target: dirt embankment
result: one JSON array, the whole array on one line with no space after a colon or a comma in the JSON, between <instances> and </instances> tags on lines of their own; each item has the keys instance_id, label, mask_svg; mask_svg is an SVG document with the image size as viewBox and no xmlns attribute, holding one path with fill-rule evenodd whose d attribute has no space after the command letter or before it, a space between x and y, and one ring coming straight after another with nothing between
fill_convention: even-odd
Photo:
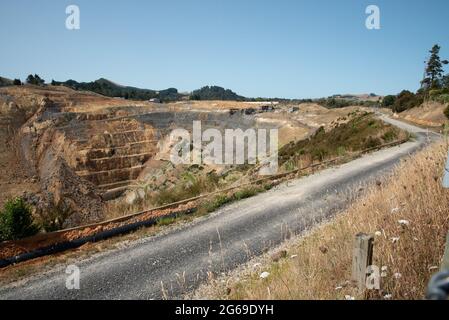
<instances>
[{"instance_id":1,"label":"dirt embankment","mask_svg":"<svg viewBox=\"0 0 449 320\"><path fill-rule=\"evenodd\" d=\"M430 101L422 104L421 106L410 109L398 114L398 117L416 124L421 125L428 127L440 127L448 121L447 117L444 115L444 111L446 108L448 106L437 102Z\"/></svg>"},{"instance_id":2,"label":"dirt embankment","mask_svg":"<svg viewBox=\"0 0 449 320\"><path fill-rule=\"evenodd\" d=\"M0 207L4 204L6 200L18 196L23 196L34 205L37 220L54 220L61 215L70 216L65 222L59 221L58 224L65 227L76 225L83 221L87 222L101 219L102 201L94 186L88 182L78 177L67 164L65 158L70 152L70 146L63 132L57 130L56 128L64 118L57 115L67 108L87 106L91 103L103 103L107 105L117 103L115 100L84 93L80 93L61 87L13 86L0 88L0 152Z\"/></svg>"},{"instance_id":3,"label":"dirt embankment","mask_svg":"<svg viewBox=\"0 0 449 320\"><path fill-rule=\"evenodd\" d=\"M77 176L73 170L68 166L65 159L70 145L66 139L64 134L56 129L61 119L52 115L60 113L60 106L48 98L44 98L43 102L37 111L20 129L18 139L21 149L21 154L29 172L38 181L40 188L40 193L24 193L25 199L32 204L38 217L39 222L51 229L78 225L81 223L97 221L102 218L102 209L103 201L93 185Z\"/></svg>"},{"instance_id":4,"label":"dirt embankment","mask_svg":"<svg viewBox=\"0 0 449 320\"><path fill-rule=\"evenodd\" d=\"M19 144L18 133L21 127L37 110L43 103L43 96L29 95L21 95L17 96L11 95L7 88L1 88L0 91L0 206L2 208L7 199L20 195L24 189L34 193L40 189L36 178L29 172L28 167L21 159L21 151Z\"/></svg>"}]
</instances>

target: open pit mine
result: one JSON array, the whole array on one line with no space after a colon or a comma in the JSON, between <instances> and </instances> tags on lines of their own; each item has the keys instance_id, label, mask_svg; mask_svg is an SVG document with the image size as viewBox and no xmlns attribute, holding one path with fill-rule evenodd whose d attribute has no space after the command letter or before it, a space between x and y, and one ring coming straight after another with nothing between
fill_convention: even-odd
<instances>
[{"instance_id":1,"label":"open pit mine","mask_svg":"<svg viewBox=\"0 0 449 320\"><path fill-rule=\"evenodd\" d=\"M114 203L117 208L131 206L152 191L176 185L186 168L180 169L170 164L168 156L172 142L167 138L173 129L181 128L191 131L193 121L201 121L203 129L215 128L221 131L226 129L279 128L279 145L303 139L322 126L326 127L354 110L350 108L335 110L329 110L314 104L305 104L300 107L280 104L220 101L183 101L165 104L110 98L89 92L76 91L60 86L27 86L0 88L0 125L2 141L1 159L0 206L10 197L20 196L33 205L35 215L44 220L52 219L53 229L67 228L100 221L108 217L106 208ZM220 175L226 173L229 168L205 165L204 172ZM234 183L240 183L238 177Z\"/></svg>"}]
</instances>

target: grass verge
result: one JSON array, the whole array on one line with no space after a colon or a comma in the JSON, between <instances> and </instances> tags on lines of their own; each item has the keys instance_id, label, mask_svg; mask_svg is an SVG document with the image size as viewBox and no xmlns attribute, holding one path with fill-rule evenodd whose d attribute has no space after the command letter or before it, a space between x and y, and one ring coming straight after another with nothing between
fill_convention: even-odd
<instances>
[{"instance_id":1,"label":"grass verge","mask_svg":"<svg viewBox=\"0 0 449 320\"><path fill-rule=\"evenodd\" d=\"M364 196L343 213L330 222L317 227L306 236L288 246L288 258L275 262L268 260L256 270L251 270L244 276L239 275L239 280L232 277L226 281L227 287L216 283L207 290L213 298L246 299L345 299L423 299L430 276L438 270L444 250L445 239L449 228L449 191L441 188L441 178L448 149L442 144L436 144L403 161L388 180L381 185L375 184L369 188ZM355 235L360 232L375 234L374 257L373 263L384 270L381 280L381 289L370 291L367 296L360 296L350 282L351 270L352 248ZM260 274L265 271L270 275L262 280Z\"/></svg>"}]
</instances>

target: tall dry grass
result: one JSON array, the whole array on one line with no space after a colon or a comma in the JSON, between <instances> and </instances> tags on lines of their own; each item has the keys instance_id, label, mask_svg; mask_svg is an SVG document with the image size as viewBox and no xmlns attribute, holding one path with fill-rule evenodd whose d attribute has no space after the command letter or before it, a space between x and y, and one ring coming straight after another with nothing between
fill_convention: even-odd
<instances>
[{"instance_id":1,"label":"tall dry grass","mask_svg":"<svg viewBox=\"0 0 449 320\"><path fill-rule=\"evenodd\" d=\"M447 149L443 144L435 144L401 163L390 178L380 186L376 184L372 185L364 196L333 221L318 227L288 249L288 258L276 263L265 264L246 278L228 286L229 298L234 299L344 299L352 298L393 299L420 299L424 297L427 284L432 274L438 271L444 249L445 238L449 229L449 191L440 187ZM371 291L366 297L361 297L350 282L351 272L352 247L355 235L360 232L375 234L374 257L373 263L384 270L381 280L381 290ZM259 275L262 270L271 273L267 279L260 279Z\"/></svg>"}]
</instances>

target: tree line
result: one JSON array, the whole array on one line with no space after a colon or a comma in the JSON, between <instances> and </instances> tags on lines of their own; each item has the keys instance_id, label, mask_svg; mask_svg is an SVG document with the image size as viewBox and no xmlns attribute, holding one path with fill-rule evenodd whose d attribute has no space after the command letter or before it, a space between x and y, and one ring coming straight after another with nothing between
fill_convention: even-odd
<instances>
[{"instance_id":1,"label":"tree line","mask_svg":"<svg viewBox=\"0 0 449 320\"><path fill-rule=\"evenodd\" d=\"M420 88L416 93L406 90L404 90L397 95L389 95L384 97L382 103L382 107L390 108L395 112L399 113L420 105L425 101L436 101L442 103L449 103L449 74L444 74L444 66L449 64L449 60L442 60L440 56L441 47L436 43L429 52L429 57L427 60L423 79L420 84Z\"/></svg>"}]
</instances>

